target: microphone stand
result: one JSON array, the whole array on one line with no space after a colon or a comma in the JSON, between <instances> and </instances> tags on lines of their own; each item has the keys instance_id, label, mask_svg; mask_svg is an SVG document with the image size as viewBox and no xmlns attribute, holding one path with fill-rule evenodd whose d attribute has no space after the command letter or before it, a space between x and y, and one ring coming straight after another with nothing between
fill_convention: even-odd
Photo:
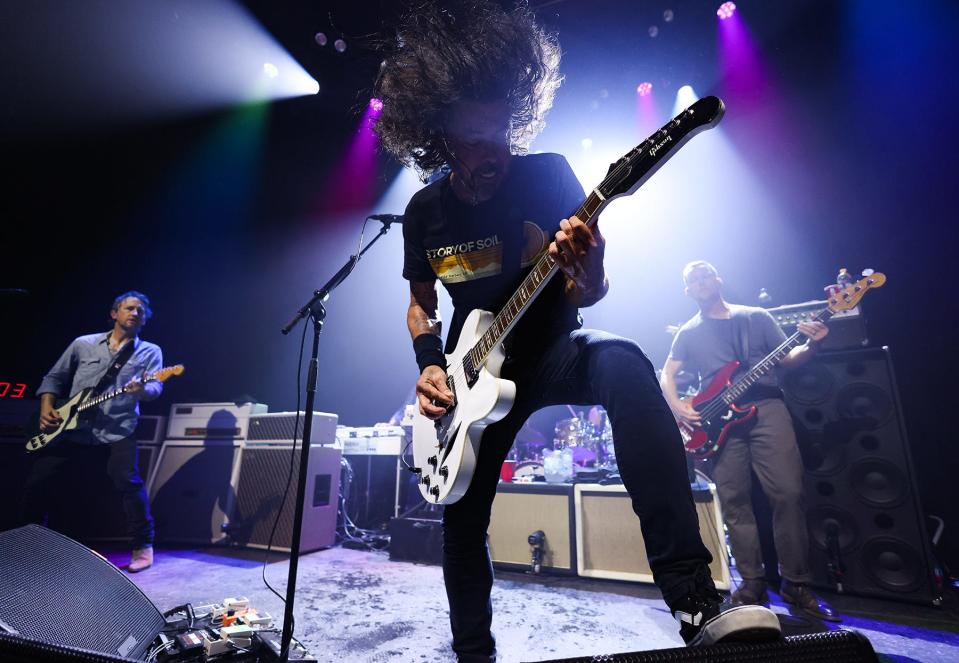
<instances>
[{"instance_id":1,"label":"microphone stand","mask_svg":"<svg viewBox=\"0 0 959 663\"><path fill-rule=\"evenodd\" d=\"M315 291L312 297L280 331L286 336L299 321L308 315L313 323L314 333L306 387L305 421L303 427L293 526L290 558L280 652L280 660L284 663L288 661L290 644L292 639L293 608L300 547L305 489L308 476L308 461L310 450L318 361L318 344L326 314L322 303L346 278L369 248L390 229L391 221L382 221L383 225L377 235L371 239L359 253L351 256L343 266L322 287Z\"/></svg>"}]
</instances>

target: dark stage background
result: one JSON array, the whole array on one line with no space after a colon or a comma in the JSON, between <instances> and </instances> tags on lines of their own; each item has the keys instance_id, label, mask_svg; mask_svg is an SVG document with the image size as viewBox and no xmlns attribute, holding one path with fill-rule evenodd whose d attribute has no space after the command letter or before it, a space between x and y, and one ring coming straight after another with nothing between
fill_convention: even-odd
<instances>
[{"instance_id":1,"label":"dark stage background","mask_svg":"<svg viewBox=\"0 0 959 663\"><path fill-rule=\"evenodd\" d=\"M595 166L640 141L644 122L637 118L636 83L653 82L656 126L668 119L678 86L690 83L698 95L719 94L728 104L720 135L697 138L605 225L612 292L602 304L584 312L585 322L636 338L659 365L670 345L664 327L687 319L695 309L682 295L680 268L691 259L710 259L725 275L729 300L755 305L761 287L780 304L817 298L839 268L883 270L890 282L864 301L873 343L891 346L926 511L947 518L944 548L952 569L959 568L959 525L951 489L959 463L949 412L957 394L951 271L956 255L957 91L952 34L959 12L953 3L739 2L758 64L750 80L723 68L714 2L637 2L596 0L534 3L543 22L560 33L566 78L537 149L565 152L587 185L596 184ZM354 252L362 217L373 212L402 212L411 185L390 189L402 170L381 154L368 156L361 169L348 157L379 61L369 50L372 36L396 13L396 3L281 3L251 0L244 5L321 85L320 93L261 104L214 104L188 111L138 112L131 100L144 98L159 80L104 80L94 61L70 55L82 52L82 33L63 46L71 18L46 8L3 8L0 48L7 48L3 110L2 288L23 288L28 294L3 296L0 380L27 382L32 390L73 336L109 328L108 306L116 294L133 287L151 295L156 315L142 335L162 346L167 363L183 362L189 370L143 411L162 415L173 402L257 398L275 411L294 409L300 333L280 336L281 324ZM393 227L327 304L329 316L320 346L318 409L338 413L342 424L366 425L389 418L417 377L405 324L406 287L401 278L401 228ZM165 56L147 21L116 43L99 47L116 60ZM343 54L313 41L320 30L349 43ZM191 4L173 2L164 10L182 24L191 21ZM190 64L170 58L171 78L191 76ZM108 4L93 2L84 11L110 13ZM213 47L228 55L235 45L227 40Z\"/></svg>"}]
</instances>

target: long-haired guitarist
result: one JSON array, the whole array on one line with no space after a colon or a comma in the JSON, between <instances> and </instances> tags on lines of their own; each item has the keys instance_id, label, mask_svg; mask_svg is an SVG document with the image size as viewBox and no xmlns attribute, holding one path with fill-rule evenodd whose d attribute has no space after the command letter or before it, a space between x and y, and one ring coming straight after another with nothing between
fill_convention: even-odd
<instances>
[{"instance_id":1,"label":"long-haired guitarist","mask_svg":"<svg viewBox=\"0 0 959 663\"><path fill-rule=\"evenodd\" d=\"M21 517L24 522L42 523L46 518L58 476L69 471L80 455L101 454L105 460L106 471L121 497L133 551L128 571L140 572L153 564L154 525L143 480L138 471L136 441L133 435L139 416L139 401L156 399L162 393L162 382L139 382L144 373L157 371L162 365L162 352L158 345L139 339L139 333L152 315L149 298L141 292L128 291L115 298L110 313L113 324L111 331L81 336L73 340L41 382L37 393L41 400L39 423L41 432L52 432L62 423L55 409L55 399L71 396L86 388L99 386L103 389L128 386L126 393L104 402L77 429L66 432L54 443L38 452L25 485L21 505ZM99 384L114 365L113 378L107 386Z\"/></svg>"},{"instance_id":2,"label":"long-haired guitarist","mask_svg":"<svg viewBox=\"0 0 959 663\"><path fill-rule=\"evenodd\" d=\"M403 20L381 66L374 92L385 103L376 127L383 144L402 162L439 177L412 197L404 216L405 259L403 273L411 289L407 320L420 373L416 386L420 413L438 421L455 400L447 384L447 368L435 286L438 279L452 297L454 313L446 341L446 353L454 348L471 309L499 310L545 250L555 258L563 274L552 280L507 338L501 376L516 383L516 397L507 415L483 431L472 479L463 497L445 506L443 566L455 652L461 662L494 660L495 642L491 632L493 574L486 539L500 469L519 429L532 412L549 404L602 404L610 414L620 472L641 522L651 569L687 643L711 642L753 628L778 638L778 621L764 608L720 615L721 596L716 591L707 566L711 558L700 537L681 441L649 360L634 342L599 331L582 329L578 310L600 301L609 289L603 262L605 240L598 230L569 215L583 201L584 191L564 157L557 154L526 154L528 145L541 128L559 81L559 44L539 26L525 7L506 10L491 2L421 4Z\"/></svg>"},{"instance_id":3,"label":"long-haired guitarist","mask_svg":"<svg viewBox=\"0 0 959 663\"><path fill-rule=\"evenodd\" d=\"M807 587L812 578L808 558L808 536L802 496L803 467L791 418L783 400L776 374L769 371L738 398L738 404L756 404L755 417L732 429L718 452L713 471L732 550L743 581L731 596L735 605L769 604L758 534L751 501L751 468L756 474L773 509L773 532L783 580L781 592L784 599L808 614L822 619L838 620L836 613ZM678 330L660 378L664 393L678 420L695 427L701 425L702 414L677 394L676 377L681 369L699 375L702 385L710 385L714 376L731 362L740 361L746 368L760 361L787 339L770 314L761 308L728 304L722 297L722 278L709 262L697 261L687 264L683 272L686 293L699 306L699 312ZM798 329L809 338L806 343L792 349L779 364L788 370L811 360L829 329L821 322L799 322Z\"/></svg>"}]
</instances>

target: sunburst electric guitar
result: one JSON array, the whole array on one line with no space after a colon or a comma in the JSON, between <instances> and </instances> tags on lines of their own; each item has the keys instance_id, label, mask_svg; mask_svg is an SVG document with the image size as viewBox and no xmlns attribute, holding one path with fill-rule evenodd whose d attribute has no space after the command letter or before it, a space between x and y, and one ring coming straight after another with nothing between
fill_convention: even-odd
<instances>
[{"instance_id":1,"label":"sunburst electric guitar","mask_svg":"<svg viewBox=\"0 0 959 663\"><path fill-rule=\"evenodd\" d=\"M691 405L701 416L700 425L694 427L680 421L679 425L686 451L694 457L707 458L717 453L733 430L754 418L757 413L757 405L750 403L738 404L738 400L759 378L773 370L791 350L805 340L805 336L797 331L754 366L734 381L733 377L740 368L740 362L735 360L730 362L717 372L706 388L692 398ZM827 306L813 317L815 321L826 322L836 313L854 308L868 290L880 287L886 282L885 274L873 272L828 298Z\"/></svg>"},{"instance_id":2,"label":"sunburst electric guitar","mask_svg":"<svg viewBox=\"0 0 959 663\"><path fill-rule=\"evenodd\" d=\"M413 424L413 445L414 467L419 474L419 489L425 499L434 503L453 503L464 495L471 481L484 428L507 415L514 401L515 383L498 377L505 357L501 342L560 268L545 251L498 315L476 308L466 318L455 350L447 356L447 384L455 399L442 418L434 422L417 411ZM693 136L718 124L724 112L722 100L710 95L699 100L611 166L603 182L591 192L574 214L591 227L600 213L613 199L633 193Z\"/></svg>"},{"instance_id":3,"label":"sunburst electric guitar","mask_svg":"<svg viewBox=\"0 0 959 663\"><path fill-rule=\"evenodd\" d=\"M122 387L97 395L93 386L81 390L69 398L55 402L55 408L61 419L59 426L54 431L44 433L39 430L39 418L36 414L28 426L29 430L37 431L28 440L26 444L27 450L33 452L46 446L58 438L63 432L77 428L83 419L85 414L106 401L128 392L130 388L129 384ZM182 374L185 370L183 364L162 368L154 372L144 374L140 381L144 383L152 381L163 382L173 376Z\"/></svg>"}]
</instances>

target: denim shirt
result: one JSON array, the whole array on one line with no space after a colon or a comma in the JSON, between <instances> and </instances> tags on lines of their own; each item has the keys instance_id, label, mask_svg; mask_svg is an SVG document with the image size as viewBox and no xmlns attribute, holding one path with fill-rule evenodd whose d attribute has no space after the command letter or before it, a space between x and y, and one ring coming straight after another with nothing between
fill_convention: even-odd
<instances>
[{"instance_id":1,"label":"denim shirt","mask_svg":"<svg viewBox=\"0 0 959 663\"><path fill-rule=\"evenodd\" d=\"M59 398L69 397L88 387L95 387L112 364L116 355L110 351L108 340L112 332L86 335L76 338L44 377L37 391L37 396L48 392ZM130 436L136 427L139 415L138 398L125 394L106 401L98 406L90 424L80 428L91 432L94 443L109 443L118 441ZM135 344L133 353L118 373L113 384L107 386L105 390L122 387L135 377L140 377L146 372L152 372L162 368L162 351L157 345L141 340L137 337L130 341ZM141 400L153 400L162 393L162 382L147 382Z\"/></svg>"}]
</instances>

